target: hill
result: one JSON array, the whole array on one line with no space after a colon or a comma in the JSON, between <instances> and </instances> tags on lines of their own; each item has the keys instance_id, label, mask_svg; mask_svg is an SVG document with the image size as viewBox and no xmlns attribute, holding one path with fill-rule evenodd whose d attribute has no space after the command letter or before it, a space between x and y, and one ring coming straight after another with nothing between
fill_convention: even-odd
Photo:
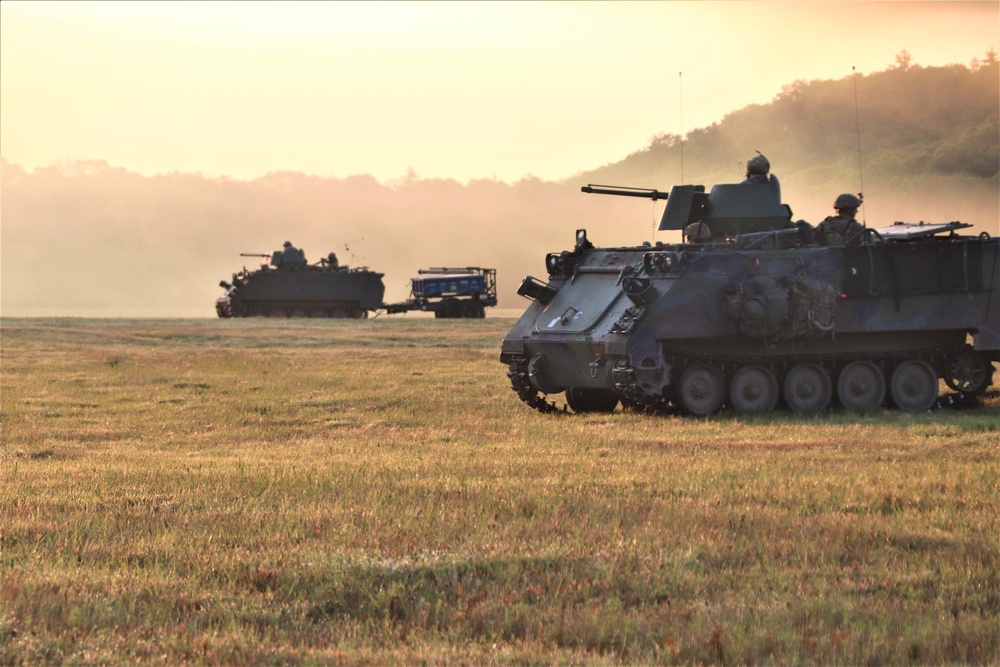
<instances>
[{"instance_id":1,"label":"hill","mask_svg":"<svg viewBox=\"0 0 1000 667\"><path fill-rule=\"evenodd\" d=\"M796 81L785 86L768 105L750 105L732 113L713 125L691 131L684 141L672 133L654 136L647 147L615 163L580 174L576 179L603 182L655 183L661 186L681 181L682 165L686 180L711 183L742 178L742 165L733 166L737 156L744 160L762 150L784 182L814 191L836 182L842 189L857 190L862 179L879 187L904 190L938 180L997 185L1000 166L1000 68L996 53L992 51L967 66L922 67L912 63L906 51L898 55L896 67L865 76L858 74L838 80Z\"/></svg>"}]
</instances>

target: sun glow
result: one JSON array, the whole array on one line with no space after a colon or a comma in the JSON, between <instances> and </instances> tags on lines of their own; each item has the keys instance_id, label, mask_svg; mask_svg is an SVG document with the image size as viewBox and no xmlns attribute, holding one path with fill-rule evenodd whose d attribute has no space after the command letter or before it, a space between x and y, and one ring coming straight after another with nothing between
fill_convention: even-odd
<instances>
[{"instance_id":1,"label":"sun glow","mask_svg":"<svg viewBox=\"0 0 1000 667\"><path fill-rule=\"evenodd\" d=\"M966 63L996 44L997 3L572 2L558 3L73 2L5 2L0 5L2 156L30 168L66 159L105 159L145 174L181 170L249 179L280 168L336 176L364 173L391 180L411 170L428 177L520 179L528 174L554 180L616 160L644 146L653 134L701 128L750 103L765 103L795 79L837 78L886 68L900 50L909 49L918 64ZM839 48L840 27L851 26L851 49ZM684 128L681 124L679 71L683 71Z\"/></svg>"}]
</instances>

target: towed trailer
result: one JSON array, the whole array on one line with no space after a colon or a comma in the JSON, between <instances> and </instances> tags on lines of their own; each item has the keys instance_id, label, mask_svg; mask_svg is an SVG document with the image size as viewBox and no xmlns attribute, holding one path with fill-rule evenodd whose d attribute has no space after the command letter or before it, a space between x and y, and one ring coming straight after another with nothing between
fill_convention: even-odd
<instances>
[{"instance_id":1,"label":"towed trailer","mask_svg":"<svg viewBox=\"0 0 1000 667\"><path fill-rule=\"evenodd\" d=\"M437 319L465 318L485 318L485 308L497 306L496 270L491 268L475 267L435 267L437 268L419 269L418 276L411 278L411 291L410 298L402 302L383 305L387 314L397 314L416 310L433 313Z\"/></svg>"}]
</instances>

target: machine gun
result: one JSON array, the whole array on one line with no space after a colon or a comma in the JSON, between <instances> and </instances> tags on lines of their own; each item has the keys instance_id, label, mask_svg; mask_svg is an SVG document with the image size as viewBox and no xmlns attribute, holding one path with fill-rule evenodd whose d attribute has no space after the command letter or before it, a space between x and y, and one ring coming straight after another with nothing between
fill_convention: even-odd
<instances>
[{"instance_id":1,"label":"machine gun","mask_svg":"<svg viewBox=\"0 0 1000 667\"><path fill-rule=\"evenodd\" d=\"M661 200L667 200L668 194L655 189L618 186L588 184L580 189L584 193L613 195L646 198L654 201Z\"/></svg>"},{"instance_id":2,"label":"machine gun","mask_svg":"<svg viewBox=\"0 0 1000 667\"><path fill-rule=\"evenodd\" d=\"M748 186L744 184L716 184L708 194L703 185L674 185L669 194L655 189L600 185L588 185L580 189L585 193L604 194L635 197L667 201L658 227L659 231L685 229L687 225L697 222L705 223L711 231L713 238L725 238L747 233L769 231L789 227L792 212L788 206L780 203L780 185L773 174L767 184L759 186Z\"/></svg>"}]
</instances>

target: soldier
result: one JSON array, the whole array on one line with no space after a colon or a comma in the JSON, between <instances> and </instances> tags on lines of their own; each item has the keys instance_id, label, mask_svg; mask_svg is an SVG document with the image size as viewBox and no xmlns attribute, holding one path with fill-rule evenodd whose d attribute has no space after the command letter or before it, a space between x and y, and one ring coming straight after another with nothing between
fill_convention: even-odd
<instances>
[{"instance_id":1,"label":"soldier","mask_svg":"<svg viewBox=\"0 0 1000 667\"><path fill-rule=\"evenodd\" d=\"M758 151L757 155L748 160L746 167L746 179L741 183L746 184L763 184L768 183L770 179L768 174L770 167L769 161Z\"/></svg>"},{"instance_id":2,"label":"soldier","mask_svg":"<svg viewBox=\"0 0 1000 667\"><path fill-rule=\"evenodd\" d=\"M304 251L293 246L290 241L285 241L283 245L282 260L282 265L296 265L305 264L306 262Z\"/></svg>"},{"instance_id":3,"label":"soldier","mask_svg":"<svg viewBox=\"0 0 1000 667\"><path fill-rule=\"evenodd\" d=\"M687 238L689 243L706 243L712 241L712 234L711 230L707 224L700 222L696 222L687 225L684 229L684 236Z\"/></svg>"},{"instance_id":4,"label":"soldier","mask_svg":"<svg viewBox=\"0 0 1000 667\"><path fill-rule=\"evenodd\" d=\"M855 219L856 213L862 202L859 198L849 193L844 193L837 197L834 205L837 215L828 217L816 227L816 238L820 245L827 246L835 246L858 242L864 229L863 225Z\"/></svg>"}]
</instances>

